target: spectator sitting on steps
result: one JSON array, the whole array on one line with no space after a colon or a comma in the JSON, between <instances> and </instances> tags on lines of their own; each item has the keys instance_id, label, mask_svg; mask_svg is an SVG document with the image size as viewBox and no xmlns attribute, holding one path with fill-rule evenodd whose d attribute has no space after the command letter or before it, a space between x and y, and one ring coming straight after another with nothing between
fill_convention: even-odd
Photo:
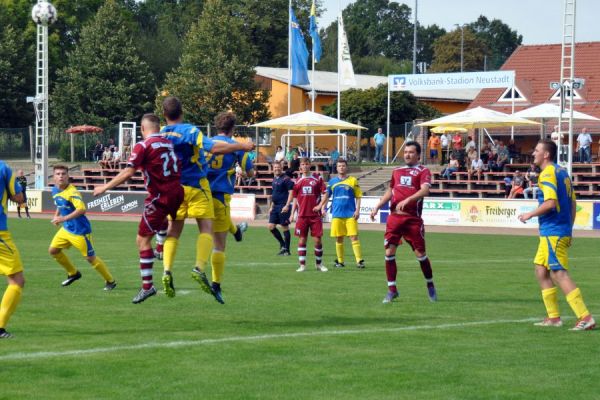
<instances>
[{"instance_id":1,"label":"spectator sitting on steps","mask_svg":"<svg viewBox=\"0 0 600 400\"><path fill-rule=\"evenodd\" d=\"M447 180L450 179L451 174L459 170L459 163L455 156L451 154L450 159L450 160L447 167L446 167L442 173L442 177Z\"/></svg>"},{"instance_id":2,"label":"spectator sitting on steps","mask_svg":"<svg viewBox=\"0 0 600 400\"><path fill-rule=\"evenodd\" d=\"M524 178L521 172L520 171L516 171L512 182L512 187L507 198L512 199L516 198L518 196L523 196L524 188Z\"/></svg>"}]
</instances>

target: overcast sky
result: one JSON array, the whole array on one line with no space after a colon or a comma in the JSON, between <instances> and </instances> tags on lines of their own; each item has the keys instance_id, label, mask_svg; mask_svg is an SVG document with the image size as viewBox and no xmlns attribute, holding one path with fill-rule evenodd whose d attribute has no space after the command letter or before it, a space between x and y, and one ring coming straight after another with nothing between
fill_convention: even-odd
<instances>
[{"instance_id":1,"label":"overcast sky","mask_svg":"<svg viewBox=\"0 0 600 400\"><path fill-rule=\"evenodd\" d=\"M479 15L484 15L489 19L500 19L523 36L523 44L562 43L562 19L564 4L564 0L418 0L418 22L424 26L436 24L448 30L454 29L454 24L470 23L476 20ZM600 41L600 0L577 0L576 41ZM319 22L319 27L325 27L337 18L340 2L343 9L354 0L324 0L324 6L327 10ZM414 10L414 0L400 2L406 4Z\"/></svg>"}]
</instances>

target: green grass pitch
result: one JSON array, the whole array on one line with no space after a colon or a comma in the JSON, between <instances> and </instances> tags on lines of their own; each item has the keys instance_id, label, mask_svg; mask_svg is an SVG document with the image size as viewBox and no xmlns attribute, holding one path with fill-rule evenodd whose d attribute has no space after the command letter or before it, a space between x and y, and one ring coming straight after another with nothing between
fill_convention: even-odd
<instances>
[{"instance_id":1,"label":"green grass pitch","mask_svg":"<svg viewBox=\"0 0 600 400\"><path fill-rule=\"evenodd\" d=\"M565 328L536 328L531 323L545 314L531 264L538 237L446 234L428 234L427 239L440 301L429 303L419 265L405 244L398 253L400 300L390 305L381 305L386 289L381 232L362 232L361 237L367 270L353 268L350 244L346 244L346 270L315 271L311 245L305 274L296 273L297 257L276 257L277 246L266 228L250 228L241 244L230 239L223 287L226 304L221 306L201 290L189 276L194 259L195 225L186 225L173 274L178 293L174 300L160 294L139 305L130 304L140 285L135 239L137 223L93 221L96 252L107 262L119 284L113 293L102 292L103 281L74 249L67 252L83 274L84 278L67 288L60 287L64 272L46 253L55 228L48 220L9 220L9 226L24 261L27 282L22 302L7 328L15 338L0 341L0 399L127 399L131 398L286 399L480 399L593 398L598 395L600 332L569 332L575 321L562 294L560 298L562 314L567 317ZM600 246L597 238L576 238L571 249L572 273L591 311L600 317ZM333 240L324 238L325 261L330 268L335 257ZM154 275L160 289L161 263L156 262Z\"/></svg>"}]
</instances>

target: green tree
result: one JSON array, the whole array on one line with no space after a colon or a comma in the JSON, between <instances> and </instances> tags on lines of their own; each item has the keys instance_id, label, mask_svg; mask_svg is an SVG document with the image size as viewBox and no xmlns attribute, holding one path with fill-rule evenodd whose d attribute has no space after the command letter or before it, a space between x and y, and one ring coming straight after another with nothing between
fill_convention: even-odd
<instances>
[{"instance_id":1,"label":"green tree","mask_svg":"<svg viewBox=\"0 0 600 400\"><path fill-rule=\"evenodd\" d=\"M105 127L123 120L138 120L143 113L152 109L151 97L154 89L154 83L147 64L140 57L133 41L133 35L123 7L114 0L107 0L91 21L82 28L81 39L75 50L67 55L67 65L58 72L57 84L51 95L51 111L57 124L64 126L87 123Z\"/></svg>"},{"instance_id":2,"label":"green tree","mask_svg":"<svg viewBox=\"0 0 600 400\"><path fill-rule=\"evenodd\" d=\"M461 54L461 29L457 29L442 36L436 40L433 46L434 52L433 62L428 72L460 72L461 68L460 62ZM479 71L483 70L484 62L484 54L488 51L485 43L480 39L468 28L464 28L463 59L463 71Z\"/></svg>"},{"instance_id":3,"label":"green tree","mask_svg":"<svg viewBox=\"0 0 600 400\"><path fill-rule=\"evenodd\" d=\"M488 50L486 54L487 56L487 70L493 70L499 69L506 60L522 42L523 37L500 20L496 19L489 21L485 16L481 15L475 22L468 24L468 27L485 43Z\"/></svg>"},{"instance_id":4,"label":"green tree","mask_svg":"<svg viewBox=\"0 0 600 400\"><path fill-rule=\"evenodd\" d=\"M6 25L0 24L0 86L2 93L0 96L0 127L21 127L29 125L32 119L32 109L31 105L27 105L25 101L26 96L31 94L28 89L23 71L28 70L26 63L24 41L22 35L10 25Z\"/></svg>"},{"instance_id":5,"label":"green tree","mask_svg":"<svg viewBox=\"0 0 600 400\"><path fill-rule=\"evenodd\" d=\"M436 40L440 37L446 34L446 30L442 28L435 24L426 27L418 26L417 49L417 62L424 62L428 65L431 65L433 58L433 52L434 54L433 46Z\"/></svg>"},{"instance_id":6,"label":"green tree","mask_svg":"<svg viewBox=\"0 0 600 400\"><path fill-rule=\"evenodd\" d=\"M383 84L375 88L363 90L359 89L353 89L343 92L341 99L341 118L356 123L360 121L362 125L371 126L386 125L387 105L387 85ZM426 104L418 102L416 98L409 92L392 92L391 97L391 114L390 122L395 125L400 124L418 119L429 119L437 117L440 113L432 107ZM333 117L337 116L337 102L334 103L324 108L325 114Z\"/></svg>"},{"instance_id":7,"label":"green tree","mask_svg":"<svg viewBox=\"0 0 600 400\"><path fill-rule=\"evenodd\" d=\"M198 124L205 124L211 121L218 112L230 110L236 113L241 124L262 120L268 117L267 103L268 93L260 89L254 80L256 60L253 48L243 32L243 21L234 14L234 8L223 0L206 0L200 20L191 29L185 40L181 64L178 68L167 76L164 87L156 101L158 111L165 94L178 96L183 103L187 119Z\"/></svg>"}]
</instances>

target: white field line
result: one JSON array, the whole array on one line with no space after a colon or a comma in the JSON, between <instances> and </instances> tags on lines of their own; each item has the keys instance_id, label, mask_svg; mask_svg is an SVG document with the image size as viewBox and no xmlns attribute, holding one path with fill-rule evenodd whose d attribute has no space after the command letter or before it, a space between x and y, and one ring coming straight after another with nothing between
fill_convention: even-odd
<instances>
[{"instance_id":1,"label":"white field line","mask_svg":"<svg viewBox=\"0 0 600 400\"><path fill-rule=\"evenodd\" d=\"M432 259L432 264L435 269L435 265L455 265L459 266L463 265L504 264L508 264L512 263L522 265L533 265L533 257L525 258L485 259L471 258L473 259ZM287 266L297 266L298 262L296 256L285 260L277 261L254 262L228 261L226 265L238 267ZM35 261L40 261L41 264L48 264L49 259L45 258L43 259L36 259L25 266L25 275L29 271L56 271L60 274L65 273L59 265L46 267L34 267ZM110 269L137 269L139 266L135 257L130 264L123 264L123 260L110 260L102 258L108 265ZM597 260L598 257L592 256L581 256L577 257L570 257L569 261ZM178 270L192 269L193 261L184 266L180 265L174 267ZM384 266L383 255L374 263L370 265ZM86 262L80 260L79 264L82 271L89 267ZM159 261L155 261L154 269L162 270L162 263ZM417 263L414 258L405 261ZM403 260L398 259L401 263L405 264Z\"/></svg>"},{"instance_id":2,"label":"white field line","mask_svg":"<svg viewBox=\"0 0 600 400\"><path fill-rule=\"evenodd\" d=\"M21 352L0 356L0 361L21 360L30 360L69 357L73 356L78 357L106 353L152 349L169 348L190 347L224 343L247 342L265 341L282 339L325 336L360 335L360 334L389 333L408 331L431 330L461 328L476 326L518 323L528 323L540 320L538 318L527 318L523 319L490 320L433 325L417 325L392 328L377 328L315 331L245 336L234 336L210 339L163 342L152 342L128 345L85 349L47 352Z\"/></svg>"}]
</instances>

